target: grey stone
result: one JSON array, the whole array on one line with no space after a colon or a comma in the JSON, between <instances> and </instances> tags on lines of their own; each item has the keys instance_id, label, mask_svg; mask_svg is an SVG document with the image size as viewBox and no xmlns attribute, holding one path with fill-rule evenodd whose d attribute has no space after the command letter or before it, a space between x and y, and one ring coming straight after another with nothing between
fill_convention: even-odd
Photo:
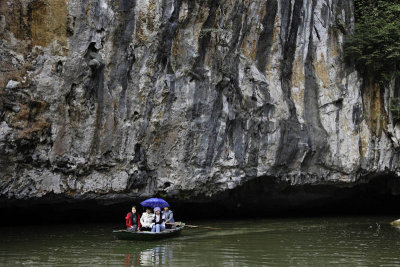
<instances>
[{"instance_id":1,"label":"grey stone","mask_svg":"<svg viewBox=\"0 0 400 267\"><path fill-rule=\"evenodd\" d=\"M158 193L177 198L195 199L199 196L213 197L257 178L274 177L290 185L311 184L355 185L364 177L382 174L399 175L398 148L400 126L394 123L388 110L390 99L396 95L395 86L390 86L377 95L343 59L343 37L354 30L353 1L330 0L324 1L302 0L257 0L253 1L227 0L214 1L184 0L152 1L148 0L98 1L69 0L65 8L65 37L53 33L51 24L42 29L55 38L47 42L35 40L30 36L16 36L7 29L26 28L30 25L9 25L12 21L1 15L2 44L1 62L5 62L0 77L9 90L3 97L16 108L1 105L0 156L0 198L27 199L53 194L61 197L108 199L149 196ZM9 5L9 12L29 4L31 0L15 0L24 5ZM8 81L12 75L26 77L26 82L21 85L13 80ZM31 23L29 15L25 15L18 22ZM12 65L11 55L18 55L18 64ZM48 9L62 7L49 4ZM341 22L341 30L337 26L337 21Z\"/></svg>"},{"instance_id":2,"label":"grey stone","mask_svg":"<svg viewBox=\"0 0 400 267\"><path fill-rule=\"evenodd\" d=\"M12 80L8 81L8 82L5 88L8 89L13 89L17 88L20 83L20 82Z\"/></svg>"}]
</instances>

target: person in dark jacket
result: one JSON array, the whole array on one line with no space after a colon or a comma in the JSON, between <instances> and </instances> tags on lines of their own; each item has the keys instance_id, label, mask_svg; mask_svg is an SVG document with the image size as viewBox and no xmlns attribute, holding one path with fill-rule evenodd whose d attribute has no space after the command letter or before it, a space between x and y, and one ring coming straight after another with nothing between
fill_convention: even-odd
<instances>
[{"instance_id":1,"label":"person in dark jacket","mask_svg":"<svg viewBox=\"0 0 400 267\"><path fill-rule=\"evenodd\" d=\"M128 231L136 231L140 230L140 215L136 213L136 206L132 206L132 208L131 212L128 213L125 218L126 220L126 226Z\"/></svg>"}]
</instances>

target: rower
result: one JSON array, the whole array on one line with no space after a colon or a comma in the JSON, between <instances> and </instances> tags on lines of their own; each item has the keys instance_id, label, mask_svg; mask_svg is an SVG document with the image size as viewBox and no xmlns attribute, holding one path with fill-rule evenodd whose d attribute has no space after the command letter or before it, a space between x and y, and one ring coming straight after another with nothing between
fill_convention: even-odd
<instances>
[{"instance_id":1,"label":"rower","mask_svg":"<svg viewBox=\"0 0 400 267\"><path fill-rule=\"evenodd\" d=\"M164 207L164 211L162 213L165 217L165 221L166 227L167 229L171 229L172 227L175 223L173 216L173 211L168 209L170 208L168 207Z\"/></svg>"}]
</instances>

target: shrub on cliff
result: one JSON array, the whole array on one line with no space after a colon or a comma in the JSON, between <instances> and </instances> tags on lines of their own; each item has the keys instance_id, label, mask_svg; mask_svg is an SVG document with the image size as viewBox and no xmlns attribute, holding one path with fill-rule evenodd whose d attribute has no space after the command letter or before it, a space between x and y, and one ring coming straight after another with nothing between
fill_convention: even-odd
<instances>
[{"instance_id":1,"label":"shrub on cliff","mask_svg":"<svg viewBox=\"0 0 400 267\"><path fill-rule=\"evenodd\" d=\"M346 37L344 47L345 55L346 59L354 61L357 69L361 73L372 82L382 85L386 84L394 77L399 76L400 60L400 0L355 0L355 15L356 21L354 34Z\"/></svg>"}]
</instances>

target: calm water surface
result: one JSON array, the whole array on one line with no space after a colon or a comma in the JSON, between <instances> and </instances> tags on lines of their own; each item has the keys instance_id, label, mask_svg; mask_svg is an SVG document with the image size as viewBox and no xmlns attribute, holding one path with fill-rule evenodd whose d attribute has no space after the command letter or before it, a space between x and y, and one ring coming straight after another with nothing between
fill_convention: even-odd
<instances>
[{"instance_id":1,"label":"calm water surface","mask_svg":"<svg viewBox=\"0 0 400 267\"><path fill-rule=\"evenodd\" d=\"M221 228L216 230L202 229L184 229L181 236L176 238L152 242L134 241L118 241L112 236L111 231L120 226L113 224L87 225L64 225L21 227L0 227L0 266L318 266L329 265L352 266L400 266L400 230L390 226L389 222L398 218L376 217L365 217L361 218L336 218L274 219L239 221L213 221L189 222L193 224Z\"/></svg>"}]
</instances>

